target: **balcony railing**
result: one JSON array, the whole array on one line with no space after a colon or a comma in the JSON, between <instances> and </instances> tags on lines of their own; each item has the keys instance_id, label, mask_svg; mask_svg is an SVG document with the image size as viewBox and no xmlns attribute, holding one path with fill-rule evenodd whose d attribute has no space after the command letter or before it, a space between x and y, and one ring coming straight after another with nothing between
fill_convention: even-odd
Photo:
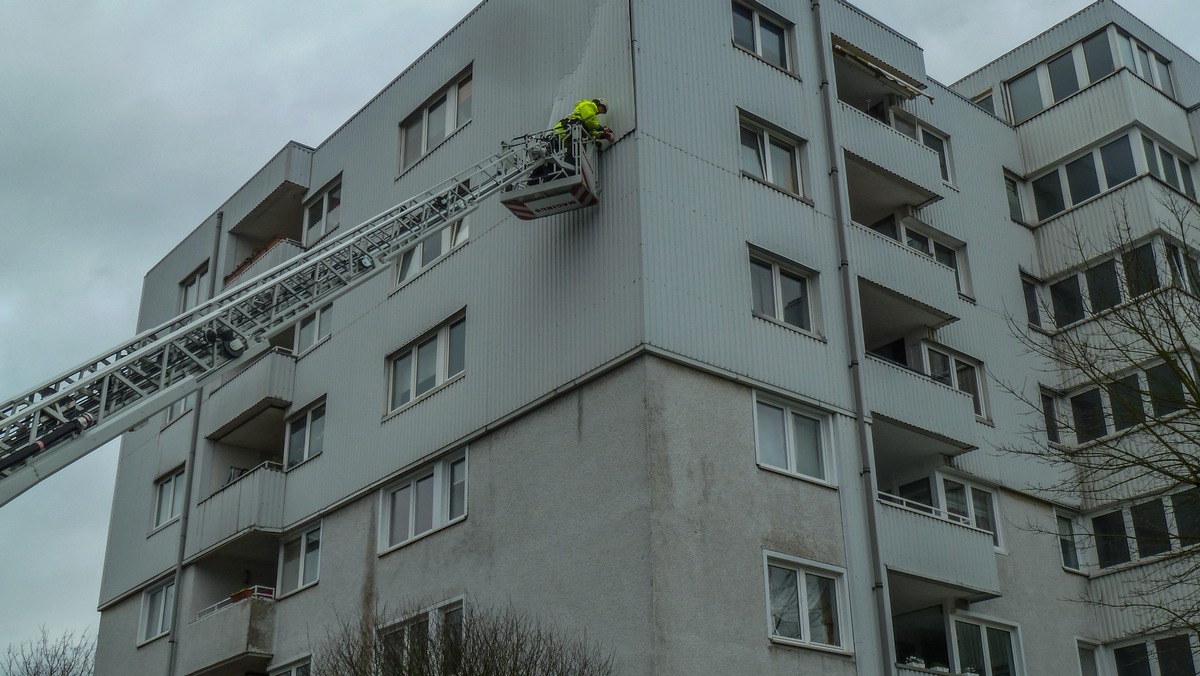
<instances>
[{"instance_id":1,"label":"balcony railing","mask_svg":"<svg viewBox=\"0 0 1200 676\"><path fill-rule=\"evenodd\" d=\"M931 674L941 676L968 676L959 673L950 671L948 667L940 667L924 668L911 665L901 664L897 664L897 672L900 676L915 675L927 676Z\"/></svg>"},{"instance_id":2,"label":"balcony railing","mask_svg":"<svg viewBox=\"0 0 1200 676\"><path fill-rule=\"evenodd\" d=\"M978 428L973 399L971 395L937 381L930 377L885 359L867 353L862 366L868 389L872 411L892 420L924 430L964 448L978 446Z\"/></svg>"},{"instance_id":3,"label":"balcony railing","mask_svg":"<svg viewBox=\"0 0 1200 676\"><path fill-rule=\"evenodd\" d=\"M928 505L883 492L879 492L878 497L881 501L904 508L957 524L971 526L970 519L965 516L948 512L939 508Z\"/></svg>"},{"instance_id":4,"label":"balcony railing","mask_svg":"<svg viewBox=\"0 0 1200 676\"><path fill-rule=\"evenodd\" d=\"M210 612L181 628L184 639L180 642L179 665L178 673L192 674L211 673L219 666L228 670L220 673L265 673L267 665L273 657L275 628L275 603L273 599L260 596L251 596L226 606L221 613Z\"/></svg>"},{"instance_id":5,"label":"balcony railing","mask_svg":"<svg viewBox=\"0 0 1200 676\"><path fill-rule=\"evenodd\" d=\"M848 230L850 251L859 275L888 289L949 314L956 314L961 304L954 270L930 256L857 223L853 223L853 227Z\"/></svg>"},{"instance_id":6,"label":"balcony railing","mask_svg":"<svg viewBox=\"0 0 1200 676\"><path fill-rule=\"evenodd\" d=\"M256 528L276 531L283 527L283 507L286 479L286 475L280 464L267 462L247 472L198 504L194 512L194 538L189 538L189 549L193 554L249 529Z\"/></svg>"},{"instance_id":7,"label":"balcony railing","mask_svg":"<svg viewBox=\"0 0 1200 676\"><path fill-rule=\"evenodd\" d=\"M274 600L275 596L275 590L269 587L261 586L255 586L245 588L236 592L229 597L218 602L200 611L197 615L197 619L201 619L250 598L257 598L261 599Z\"/></svg>"},{"instance_id":8,"label":"balcony railing","mask_svg":"<svg viewBox=\"0 0 1200 676\"><path fill-rule=\"evenodd\" d=\"M962 520L933 507L905 500L881 493L879 517L882 557L889 570L938 582L948 588L947 596L994 596L1000 593L999 576L992 533L970 526Z\"/></svg>"},{"instance_id":9,"label":"balcony railing","mask_svg":"<svg viewBox=\"0 0 1200 676\"><path fill-rule=\"evenodd\" d=\"M856 156L920 188L926 200L943 193L944 187L938 155L928 147L871 116L844 102L840 102L838 122L839 137L847 150Z\"/></svg>"},{"instance_id":10,"label":"balcony railing","mask_svg":"<svg viewBox=\"0 0 1200 676\"><path fill-rule=\"evenodd\" d=\"M264 353L242 370L233 374L211 393L204 409L203 431L206 437L220 438L252 418L264 409L272 406L283 408L290 405L293 394L295 367L295 358L290 351L282 348L276 348Z\"/></svg>"},{"instance_id":11,"label":"balcony railing","mask_svg":"<svg viewBox=\"0 0 1200 676\"><path fill-rule=\"evenodd\" d=\"M239 264L232 273L223 280L226 287L234 286L238 283L250 279L287 261L303 252L305 248L298 242L282 237L276 237L264 247L254 252L244 261Z\"/></svg>"}]
</instances>

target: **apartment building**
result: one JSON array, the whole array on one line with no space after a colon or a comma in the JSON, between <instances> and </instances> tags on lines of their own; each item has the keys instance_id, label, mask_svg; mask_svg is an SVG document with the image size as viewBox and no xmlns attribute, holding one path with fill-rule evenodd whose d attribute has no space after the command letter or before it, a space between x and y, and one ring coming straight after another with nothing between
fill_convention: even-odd
<instances>
[{"instance_id":1,"label":"apartment building","mask_svg":"<svg viewBox=\"0 0 1200 676\"><path fill-rule=\"evenodd\" d=\"M1030 429L1058 444L1088 443L1129 420L1108 389L1060 375L1016 335L1078 329L1144 289L1199 281L1196 252L1160 226L1162 191L1195 201L1200 64L1111 0L1100 0L950 87L929 78L920 46L845 2L698 0L682 14L671 0L485 1L318 147L289 143L146 275L138 327L151 327L430 187L498 150L500 142L554 123L578 99L605 96L617 139L599 154L599 205L526 223L492 200L271 340L274 350L228 371L123 438L103 581L98 674L307 675L314 645L332 621L376 600L398 606L416 598L449 623L469 604L515 606L611 647L629 674L1152 674L1194 674L1195 634L1147 632L1141 615L1079 602L1082 597L1121 598L1165 551L1141 536L1151 522L1173 551L1200 541L1200 512L1192 493L1132 487L1087 500L1041 489L1070 471L1002 449L1030 444ZM1130 215L1131 255L1070 246L1079 227L1101 243L1116 204ZM1047 418L1021 400L1044 401Z\"/></svg>"}]
</instances>

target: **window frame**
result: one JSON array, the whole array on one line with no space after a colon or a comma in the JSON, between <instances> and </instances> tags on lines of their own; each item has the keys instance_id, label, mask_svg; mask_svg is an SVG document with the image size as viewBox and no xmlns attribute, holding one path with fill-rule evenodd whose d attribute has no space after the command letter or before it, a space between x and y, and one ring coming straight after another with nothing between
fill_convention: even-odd
<instances>
[{"instance_id":1,"label":"window frame","mask_svg":"<svg viewBox=\"0 0 1200 676\"><path fill-rule=\"evenodd\" d=\"M751 315L815 337L821 338L820 325L819 283L817 271L768 252L750 244L749 251L751 293ZM804 286L802 294L807 327L792 323L777 315L784 315L782 279L783 275L802 280ZM774 315L759 310L756 306L755 298L758 287L755 280L754 271L755 264L771 267Z\"/></svg>"},{"instance_id":2,"label":"window frame","mask_svg":"<svg viewBox=\"0 0 1200 676\"><path fill-rule=\"evenodd\" d=\"M203 264L188 275L179 283L179 294L177 306L177 314L182 314L208 301L209 287L205 284L210 273L209 266L210 261L206 260Z\"/></svg>"},{"instance_id":3,"label":"window frame","mask_svg":"<svg viewBox=\"0 0 1200 676\"><path fill-rule=\"evenodd\" d=\"M194 409L200 395L201 390L196 390L171 403L165 410L166 418L164 426L168 425Z\"/></svg>"},{"instance_id":4,"label":"window frame","mask_svg":"<svg viewBox=\"0 0 1200 676\"><path fill-rule=\"evenodd\" d=\"M441 227L437 233L407 248L396 257L397 264L396 285L401 286L408 284L426 270L432 267L469 241L469 215ZM425 252L430 238L437 238L439 248L436 256L426 259Z\"/></svg>"},{"instance_id":5,"label":"window frame","mask_svg":"<svg viewBox=\"0 0 1200 676\"><path fill-rule=\"evenodd\" d=\"M991 533L995 551L1002 553L1006 552L1005 541L1002 531L998 488L982 485L960 476L936 472L934 476L935 482L934 491L941 510L951 520L957 520L966 525L978 530ZM946 494L946 481L955 483L963 486L967 511L965 515L950 510ZM992 530L979 525L979 517L976 513L975 492L986 493L991 509L991 517L995 523Z\"/></svg>"},{"instance_id":6,"label":"window frame","mask_svg":"<svg viewBox=\"0 0 1200 676\"><path fill-rule=\"evenodd\" d=\"M402 411L431 396L445 387L465 376L466 368L466 314L464 310L455 314L402 347L389 353L385 360L387 371L385 405L385 419ZM435 340L436 346L434 382L427 390L417 394L420 359L420 349ZM396 404L395 380L397 364L407 358L409 365L409 388L405 393L407 399ZM461 369L451 373L453 352L451 341L455 327L462 325L463 352Z\"/></svg>"},{"instance_id":7,"label":"window frame","mask_svg":"<svg viewBox=\"0 0 1200 676\"><path fill-rule=\"evenodd\" d=\"M1200 639L1194 638L1195 634L1189 633L1175 634L1160 633L1152 635L1134 638L1117 642L1111 645L1109 651L1112 657L1111 665L1114 673L1120 676L1121 672L1117 661L1118 655L1122 650L1138 647L1142 648L1146 656L1147 671L1152 676L1163 676L1162 663L1159 657L1161 651L1159 643L1173 639L1186 638L1188 642L1188 646L1193 669L1200 673L1200 664L1197 660L1197 655L1200 655L1200 648L1197 644Z\"/></svg>"},{"instance_id":8,"label":"window frame","mask_svg":"<svg viewBox=\"0 0 1200 676\"><path fill-rule=\"evenodd\" d=\"M1025 70L1002 83L1007 119L1015 127L1066 99L1084 90L1120 69L1118 49L1114 44L1113 33L1107 26L1082 38L1066 48L1047 57L1031 68ZM1036 87L1028 92L1037 91L1039 108L1018 119L1011 85L1031 76ZM1109 69L1105 72L1092 74L1084 44L1103 34L1108 50ZM1059 73L1069 73L1075 82L1058 96L1056 83L1050 67L1052 63L1058 63L1067 57L1071 59L1071 69Z\"/></svg>"},{"instance_id":9,"label":"window frame","mask_svg":"<svg viewBox=\"0 0 1200 676\"><path fill-rule=\"evenodd\" d=\"M324 544L323 521L317 521L315 525L310 524L295 531L289 536L281 538L279 548L276 585L277 590L276 599L278 600L317 585L320 581L321 555ZM290 586L285 577L287 546L294 542L299 542L299 549L296 567L296 575L295 586ZM306 552L305 547L308 542L308 536L317 533L316 544L316 571L311 581L305 582L305 578L308 577Z\"/></svg>"},{"instance_id":10,"label":"window frame","mask_svg":"<svg viewBox=\"0 0 1200 676\"><path fill-rule=\"evenodd\" d=\"M1066 514L1055 509L1056 528L1062 566L1064 570L1079 573L1083 572L1082 558L1080 554L1080 529L1075 515ZM1073 560L1073 565L1067 561L1069 557ZM1064 533L1064 524L1066 528Z\"/></svg>"},{"instance_id":11,"label":"window frame","mask_svg":"<svg viewBox=\"0 0 1200 676\"><path fill-rule=\"evenodd\" d=\"M738 157L737 165L742 176L776 189L788 195L807 200L806 179L803 154L806 143L803 139L766 123L739 110ZM795 182L795 190L790 189L785 185L774 180L775 167L770 154L773 140L776 144L775 147L786 146L791 154L790 167L793 173L792 178ZM761 176L746 170L744 166L745 155L744 132L755 135L757 145L755 150Z\"/></svg>"},{"instance_id":12,"label":"window frame","mask_svg":"<svg viewBox=\"0 0 1200 676\"><path fill-rule=\"evenodd\" d=\"M764 586L765 613L767 636L770 643L844 654L852 654L854 643L850 606L844 568L764 549L762 553L762 570ZM797 581L797 611L806 614L799 622L801 638L790 637L776 634L771 589L770 571L772 567L795 572ZM831 644L814 641L810 635L812 618L807 616L809 610L807 581L809 575L833 582L836 605L833 610L839 643ZM799 583L803 577L804 584Z\"/></svg>"},{"instance_id":13,"label":"window frame","mask_svg":"<svg viewBox=\"0 0 1200 676\"><path fill-rule=\"evenodd\" d=\"M340 207L343 201L341 195L343 185L340 176L322 189L305 203L303 208L304 218L303 231L304 245L309 248L340 226ZM320 211L321 217L316 223L312 221L314 207Z\"/></svg>"},{"instance_id":14,"label":"window frame","mask_svg":"<svg viewBox=\"0 0 1200 676\"><path fill-rule=\"evenodd\" d=\"M1167 147L1145 131L1138 129L1142 139L1142 151L1140 159L1146 163L1146 172L1172 188L1177 192L1186 196L1194 201L1198 199L1195 177L1191 169L1191 164L1185 161L1183 155ZM1172 175L1167 174L1164 154L1170 156L1172 160ZM1139 159L1135 150L1135 161ZM1150 156L1153 148L1154 156Z\"/></svg>"},{"instance_id":15,"label":"window frame","mask_svg":"<svg viewBox=\"0 0 1200 676\"><path fill-rule=\"evenodd\" d=\"M469 514L470 494L470 465L468 448L462 448L406 474L401 478L384 487L380 492L380 512L377 547L377 553L381 556L406 546L423 538L467 519ZM414 507L418 498L416 488L418 482L433 477L431 501L431 526L421 532L416 531L417 511ZM411 489L407 514L409 523L407 537L393 541L392 537L393 501L399 492L406 489ZM461 513L454 515L454 468L462 462L463 480Z\"/></svg>"},{"instance_id":16,"label":"window frame","mask_svg":"<svg viewBox=\"0 0 1200 676\"><path fill-rule=\"evenodd\" d=\"M756 464L760 469L827 486L836 487L837 468L834 447L832 414L804 405L795 403L754 390L752 394L752 416ZM823 475L819 477L803 473L798 469L799 461L795 439L793 415L816 421L818 426L817 438L820 442L819 459ZM763 456L763 433L759 418L759 405L772 407L782 411L784 420L785 468L770 463Z\"/></svg>"},{"instance_id":17,"label":"window frame","mask_svg":"<svg viewBox=\"0 0 1200 676\"><path fill-rule=\"evenodd\" d=\"M1043 223L1058 217L1067 212L1136 180L1142 174L1138 170L1139 166L1133 134L1126 132L1098 142L1087 148L1056 162L1054 166L1033 175L1028 181L1034 192L1034 214L1036 223ZM1114 183L1109 183L1109 169L1105 163L1103 150L1123 139L1127 141L1133 166L1133 174ZM1071 179L1068 173L1068 166L1090 157L1098 189L1096 193L1075 199L1072 193ZM1051 208L1060 207L1044 214L1038 200L1038 184L1052 176L1056 179L1058 203Z\"/></svg>"},{"instance_id":18,"label":"window frame","mask_svg":"<svg viewBox=\"0 0 1200 676\"><path fill-rule=\"evenodd\" d=\"M929 341L921 341L921 357L925 375L935 381L948 386L971 397L976 418L982 420L990 420L990 410L988 397L985 385L985 372L983 362L940 344ZM950 364L949 383L933 374L931 351L947 358ZM975 373L975 392L971 393L964 389L960 380L960 364L972 368Z\"/></svg>"},{"instance_id":19,"label":"window frame","mask_svg":"<svg viewBox=\"0 0 1200 676\"><path fill-rule=\"evenodd\" d=\"M293 351L296 356L300 356L322 344L332 336L332 301L302 318L295 326ZM310 321L316 324L312 339L303 345L304 327Z\"/></svg>"},{"instance_id":20,"label":"window frame","mask_svg":"<svg viewBox=\"0 0 1200 676\"><path fill-rule=\"evenodd\" d=\"M447 140L456 132L471 121L473 113L473 64L471 64L413 110L399 122L398 161L399 173L403 174ZM435 109L439 105L446 105L444 128L441 137L431 144L429 136L429 123L430 111ZM421 147L410 160L408 145L411 141L408 131L419 124ZM469 111L467 119L460 119L460 108L465 108ZM460 89L467 90L466 106L460 98Z\"/></svg>"},{"instance_id":21,"label":"window frame","mask_svg":"<svg viewBox=\"0 0 1200 676\"><path fill-rule=\"evenodd\" d=\"M1152 86L1173 100L1177 100L1177 90L1171 70L1172 62L1164 58L1160 53L1149 47L1142 41L1123 30L1116 30L1117 40L1125 40L1130 48L1127 52L1118 45L1117 54L1120 64L1128 69L1138 77ZM1146 67L1139 59L1140 52L1145 52L1147 56L1149 65L1148 72ZM1165 72L1166 78L1166 86L1164 89L1162 76Z\"/></svg>"},{"instance_id":22,"label":"window frame","mask_svg":"<svg viewBox=\"0 0 1200 676\"><path fill-rule=\"evenodd\" d=\"M960 295L971 298L973 293L967 249L967 244L948 235L919 220L916 216L900 212L894 212L871 224L867 228L953 271L956 282L956 289ZM953 253L954 265L947 263L939 257L939 247ZM927 241L928 248L924 249L913 245L914 236Z\"/></svg>"},{"instance_id":23,"label":"window frame","mask_svg":"<svg viewBox=\"0 0 1200 676\"><path fill-rule=\"evenodd\" d=\"M795 51L792 41L794 24L776 14L766 11L756 4L736 0L732 0L732 12L731 37L732 43L736 48L752 55L770 65L788 73L794 73ZM782 34L783 54L783 64L777 63L763 54L763 31L762 26L764 22L778 28ZM737 21L736 16L738 6L751 14L751 29L753 33L754 44L748 47L740 42L737 33Z\"/></svg>"},{"instance_id":24,"label":"window frame","mask_svg":"<svg viewBox=\"0 0 1200 676\"><path fill-rule=\"evenodd\" d=\"M978 627L981 640L982 654L985 661L986 673L993 673L991 661L992 655L988 630L1001 631L1009 634L1013 660L1013 676L1024 676L1025 672L1020 625L969 613L955 613L948 616L950 628L947 638L950 645L955 672L963 674L962 657L960 653L959 624L967 624Z\"/></svg>"},{"instance_id":25,"label":"window frame","mask_svg":"<svg viewBox=\"0 0 1200 676\"><path fill-rule=\"evenodd\" d=\"M137 646L144 645L171 633L176 599L177 586L174 577L153 585L144 590L141 596L142 600L139 612L138 641ZM154 620L149 616L154 609L152 604L154 596L160 593L164 594L157 610L158 618ZM150 633L153 626L157 631Z\"/></svg>"},{"instance_id":26,"label":"window frame","mask_svg":"<svg viewBox=\"0 0 1200 676\"><path fill-rule=\"evenodd\" d=\"M392 635L403 634L403 640L407 643L412 627L424 625L428 637L437 632L441 632L447 624L446 617L457 610L461 615L459 629L463 633L466 622L468 605L466 594L452 597L408 615L391 620L376 627L375 631L384 654L391 649L389 643ZM460 633L459 639L460 645L464 634Z\"/></svg>"},{"instance_id":27,"label":"window frame","mask_svg":"<svg viewBox=\"0 0 1200 676\"><path fill-rule=\"evenodd\" d=\"M152 530L158 530L180 519L182 513L184 496L186 495L186 474L185 465L181 465L159 477L155 482L155 498ZM168 507L170 511L165 519L162 516L164 491L169 485L171 493Z\"/></svg>"},{"instance_id":28,"label":"window frame","mask_svg":"<svg viewBox=\"0 0 1200 676\"><path fill-rule=\"evenodd\" d=\"M288 665L269 672L269 676L311 676L311 657L306 657L295 661Z\"/></svg>"},{"instance_id":29,"label":"window frame","mask_svg":"<svg viewBox=\"0 0 1200 676\"><path fill-rule=\"evenodd\" d=\"M324 449L325 427L328 418L327 403L326 398L322 397L309 404L288 418L285 428L284 463L285 472L295 468L322 454ZM292 463L292 425L303 419L304 421L304 451L302 456ZM313 450L312 438L313 418L318 409L321 413L321 437L320 448Z\"/></svg>"}]
</instances>

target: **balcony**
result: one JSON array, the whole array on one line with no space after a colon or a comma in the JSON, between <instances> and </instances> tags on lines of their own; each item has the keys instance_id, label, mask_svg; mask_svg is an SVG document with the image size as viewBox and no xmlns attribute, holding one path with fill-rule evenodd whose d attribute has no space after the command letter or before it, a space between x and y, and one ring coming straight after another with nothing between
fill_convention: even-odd
<instances>
[{"instance_id":1,"label":"balcony","mask_svg":"<svg viewBox=\"0 0 1200 676\"><path fill-rule=\"evenodd\" d=\"M282 411L292 404L295 369L295 359L288 349L276 348L263 354L241 370L227 376L223 383L212 392L205 404L202 425L206 437L234 445L255 447L254 443L240 443L261 436L262 429L268 421L260 419L272 408L279 413L271 417L282 435Z\"/></svg>"},{"instance_id":2,"label":"balcony","mask_svg":"<svg viewBox=\"0 0 1200 676\"><path fill-rule=\"evenodd\" d=\"M874 416L881 417L897 426L922 431L940 441L961 449L978 447L978 426L972 397L967 394L899 364L868 354L862 364L869 405Z\"/></svg>"},{"instance_id":3,"label":"balcony","mask_svg":"<svg viewBox=\"0 0 1200 676\"><path fill-rule=\"evenodd\" d=\"M1127 69L1122 68L1099 82L1082 90L1017 126L1018 138L1026 167L1034 172L1052 164L1082 148L1093 145L1096 140L1138 122L1189 154L1195 154L1187 113L1183 107Z\"/></svg>"},{"instance_id":4,"label":"balcony","mask_svg":"<svg viewBox=\"0 0 1200 676\"><path fill-rule=\"evenodd\" d=\"M944 669L934 669L924 668L912 665L896 664L898 676L926 676L930 675L941 676L964 676L958 672L951 672Z\"/></svg>"},{"instance_id":5,"label":"balcony","mask_svg":"<svg viewBox=\"0 0 1200 676\"><path fill-rule=\"evenodd\" d=\"M851 4L839 1L822 5L823 18L829 31L839 37L838 42L851 46L870 46L870 53L858 50L864 55L888 70L896 76L919 87L926 76L923 51L919 45Z\"/></svg>"},{"instance_id":6,"label":"balcony","mask_svg":"<svg viewBox=\"0 0 1200 676\"><path fill-rule=\"evenodd\" d=\"M931 149L864 112L842 101L834 112L838 139L846 150L847 180L851 196L853 218L861 222L872 223L884 214L874 215L855 208L856 199L868 199L882 204L884 212L891 211L903 205L919 206L940 199L940 193L946 189L943 182L938 155Z\"/></svg>"},{"instance_id":7,"label":"balcony","mask_svg":"<svg viewBox=\"0 0 1200 676\"><path fill-rule=\"evenodd\" d=\"M1169 625L1179 616L1187 616L1193 613L1195 600L1200 591L1200 583L1195 576L1195 557L1190 551L1181 556L1092 574L1088 593L1089 599L1099 603L1095 606L1102 641L1109 641L1154 631L1160 626Z\"/></svg>"},{"instance_id":8,"label":"balcony","mask_svg":"<svg viewBox=\"0 0 1200 676\"><path fill-rule=\"evenodd\" d=\"M186 626L180 649L181 672L190 676L209 674L216 676L251 673L265 673L274 651L275 607L273 598L252 594L205 614Z\"/></svg>"},{"instance_id":9,"label":"balcony","mask_svg":"<svg viewBox=\"0 0 1200 676\"><path fill-rule=\"evenodd\" d=\"M224 283L226 287L232 287L244 281L252 279L265 272L295 257L305 250L299 242L280 236L273 238L263 249L254 251L249 258L238 264L237 268L225 278Z\"/></svg>"},{"instance_id":10,"label":"balcony","mask_svg":"<svg viewBox=\"0 0 1200 676\"><path fill-rule=\"evenodd\" d=\"M993 597L1000 594L999 576L992 534L963 523L963 518L928 505L923 505L881 493L879 501L879 525L881 554L888 570L894 605L893 612L899 613L935 604L947 598L974 600Z\"/></svg>"},{"instance_id":11,"label":"balcony","mask_svg":"<svg viewBox=\"0 0 1200 676\"><path fill-rule=\"evenodd\" d=\"M952 268L893 239L857 224L848 229L848 246L855 271L860 277L941 313L933 322L944 323L943 317L953 315L961 305L955 272Z\"/></svg>"},{"instance_id":12,"label":"balcony","mask_svg":"<svg viewBox=\"0 0 1200 676\"><path fill-rule=\"evenodd\" d=\"M282 529L286 475L280 465L273 463L264 463L243 474L198 504L193 511L188 542L188 556L202 552L212 547L251 532L271 535L270 539Z\"/></svg>"}]
</instances>

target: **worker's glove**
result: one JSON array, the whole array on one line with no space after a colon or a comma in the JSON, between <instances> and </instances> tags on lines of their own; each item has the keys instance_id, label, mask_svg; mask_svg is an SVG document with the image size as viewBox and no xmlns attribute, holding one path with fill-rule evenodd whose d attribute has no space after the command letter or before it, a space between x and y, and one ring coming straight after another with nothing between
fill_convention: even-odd
<instances>
[{"instance_id":1,"label":"worker's glove","mask_svg":"<svg viewBox=\"0 0 1200 676\"><path fill-rule=\"evenodd\" d=\"M602 138L610 142L614 141L614 135L612 129L606 126L602 128Z\"/></svg>"}]
</instances>

